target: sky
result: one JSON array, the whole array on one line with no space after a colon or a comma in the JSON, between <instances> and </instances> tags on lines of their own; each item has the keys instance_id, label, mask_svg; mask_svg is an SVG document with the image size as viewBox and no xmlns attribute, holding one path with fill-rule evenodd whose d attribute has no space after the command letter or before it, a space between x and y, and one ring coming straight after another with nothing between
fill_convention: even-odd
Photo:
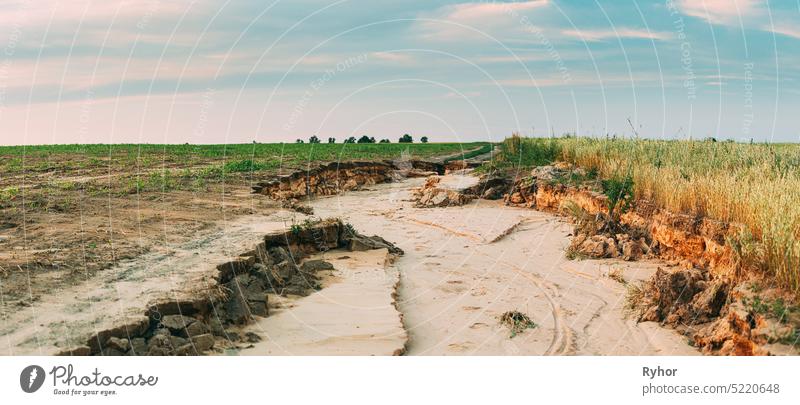
<instances>
[{"instance_id":1,"label":"sky","mask_svg":"<svg viewBox=\"0 0 800 405\"><path fill-rule=\"evenodd\" d=\"M532 137L572 133L581 136L637 136L660 139L712 137L742 141L800 142L800 0L555 1L481 2L422 0L387 1L241 0L235 1L15 0L0 2L0 144L131 143L213 143L290 142L316 134L323 139L367 135L395 140L405 132L435 142L497 141L515 132Z\"/></svg>"}]
</instances>

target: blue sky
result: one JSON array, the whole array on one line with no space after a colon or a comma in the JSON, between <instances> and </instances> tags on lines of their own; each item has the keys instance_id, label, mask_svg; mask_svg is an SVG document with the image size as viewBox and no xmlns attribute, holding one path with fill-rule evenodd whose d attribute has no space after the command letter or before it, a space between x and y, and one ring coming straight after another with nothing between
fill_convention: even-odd
<instances>
[{"instance_id":1,"label":"blue sky","mask_svg":"<svg viewBox=\"0 0 800 405\"><path fill-rule=\"evenodd\" d=\"M321 138L369 135L394 139L406 132L438 141L499 140L515 131L540 136L576 131L579 135L632 134L629 118L639 135L654 138L714 137L742 140L800 141L800 4L800 0L770 2L753 0L583 1L471 2L419 0L394 1L126 1L0 1L0 123L2 144L77 143L221 143L290 141L317 133Z\"/></svg>"}]
</instances>

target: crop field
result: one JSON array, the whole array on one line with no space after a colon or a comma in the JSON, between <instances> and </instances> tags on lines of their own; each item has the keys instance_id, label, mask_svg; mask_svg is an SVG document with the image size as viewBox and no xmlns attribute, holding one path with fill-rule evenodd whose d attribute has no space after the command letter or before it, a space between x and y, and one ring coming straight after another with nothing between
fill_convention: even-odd
<instances>
[{"instance_id":1,"label":"crop field","mask_svg":"<svg viewBox=\"0 0 800 405\"><path fill-rule=\"evenodd\" d=\"M6 303L34 301L53 286L44 281L35 282L30 293L23 286L30 275L57 279L67 284L90 277L96 271L115 265L121 260L138 256L154 247L179 243L196 237L217 223L258 212L274 203L251 196L250 185L274 176L326 162L363 160L447 158L489 148L489 142L476 143L378 144L251 144L225 145L65 145L0 147L0 274Z\"/></svg>"},{"instance_id":2,"label":"crop field","mask_svg":"<svg viewBox=\"0 0 800 405\"><path fill-rule=\"evenodd\" d=\"M635 139L565 137L546 139L512 137L505 140L499 166L526 168L558 161L569 162L585 169L593 176L606 179L632 179L635 198L673 212L714 219L740 225L740 230L735 240L730 241L736 255L738 270L741 275L757 272L773 280L778 285L800 295L800 144L781 144L718 142L713 140L695 141L670 141Z\"/></svg>"},{"instance_id":3,"label":"crop field","mask_svg":"<svg viewBox=\"0 0 800 405\"><path fill-rule=\"evenodd\" d=\"M397 159L405 157L423 158L463 154L468 157L471 151L485 147L488 143L461 144L453 143L443 144L249 144L227 145L69 145L0 147L0 204L4 208L22 209L17 198L30 185L37 185L27 196L26 209L35 210L54 201L41 201L42 197L55 197L58 192L80 189L90 196L115 196L145 192L181 190L200 192L211 191L211 185L227 183L240 183L250 178L332 161Z\"/></svg>"}]
</instances>

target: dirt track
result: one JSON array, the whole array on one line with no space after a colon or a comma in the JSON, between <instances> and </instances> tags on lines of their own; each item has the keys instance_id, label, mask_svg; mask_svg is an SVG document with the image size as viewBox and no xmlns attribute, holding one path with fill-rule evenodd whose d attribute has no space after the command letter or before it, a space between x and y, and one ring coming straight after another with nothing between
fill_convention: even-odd
<instances>
[{"instance_id":1,"label":"dirt track","mask_svg":"<svg viewBox=\"0 0 800 405\"><path fill-rule=\"evenodd\" d=\"M378 234L395 243L407 252L394 263L401 277L398 305L410 336L406 353L412 355L521 354L526 355L603 354L636 355L697 353L682 337L653 323L638 324L624 317L622 310L626 287L606 275L612 267L620 268L627 280L645 279L655 271L656 263L628 263L603 260L569 261L564 258L564 249L569 243L570 226L552 215L526 209L505 207L502 203L482 200L464 206L432 209L412 208L410 189L423 183L423 178L375 186L370 190L315 201L312 205L320 217L338 216L368 234ZM500 314L512 309L528 314L539 326L509 339L509 329L499 323ZM463 176L449 176L442 181L458 187L469 184L474 178Z\"/></svg>"},{"instance_id":2,"label":"dirt track","mask_svg":"<svg viewBox=\"0 0 800 405\"><path fill-rule=\"evenodd\" d=\"M655 271L656 262L566 261L563 250L569 243L570 226L557 217L528 209L507 207L498 201L478 200L461 207L413 208L411 189L422 184L425 179L412 179L312 201L317 217L339 217L363 233L380 235L406 251L395 263L375 258L387 252L366 255L337 252L325 253L336 269L321 290L306 298L272 298L273 314L241 330L256 332L263 340L241 354L380 354L447 355L692 354L696 353L680 335L651 323L637 324L623 316L624 285L607 276L611 268L619 268L626 280L644 279ZM139 315L148 302L157 297L179 297L204 284L217 264L246 250L266 231L286 230L293 221L302 222L307 216L283 210L270 209L219 225L216 230L183 244L149 253L101 272L97 277L45 296L31 305L6 316L1 333L3 354L46 354L83 341L89 335L124 318ZM538 325L511 338L509 329L498 321L502 313L515 310L526 314ZM457 189L474 183L475 177L449 174L441 183Z\"/></svg>"}]
</instances>

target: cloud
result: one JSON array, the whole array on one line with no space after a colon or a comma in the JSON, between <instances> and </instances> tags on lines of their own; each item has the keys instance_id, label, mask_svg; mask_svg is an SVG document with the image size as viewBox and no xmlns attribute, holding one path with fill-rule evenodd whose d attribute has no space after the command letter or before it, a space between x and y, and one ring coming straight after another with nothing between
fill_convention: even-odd
<instances>
[{"instance_id":1,"label":"cloud","mask_svg":"<svg viewBox=\"0 0 800 405\"><path fill-rule=\"evenodd\" d=\"M369 59L376 60L382 62L386 62L394 64L410 64L415 62L415 57L407 53L389 52L374 52L369 54Z\"/></svg>"},{"instance_id":2,"label":"cloud","mask_svg":"<svg viewBox=\"0 0 800 405\"><path fill-rule=\"evenodd\" d=\"M671 33L660 32L631 28L617 28L609 30L565 30L561 31L562 34L568 36L591 42L600 41L608 39L616 39L620 38L637 39L664 40L668 40L673 37Z\"/></svg>"},{"instance_id":3,"label":"cloud","mask_svg":"<svg viewBox=\"0 0 800 405\"><path fill-rule=\"evenodd\" d=\"M676 5L684 14L704 19L713 24L724 25L742 26L747 29L755 29L793 38L800 39L800 30L797 23L779 19L783 15L796 15L796 11L788 10L781 11L773 7L772 12L775 17L779 18L778 22L772 24L771 17L768 21L764 0L679 0Z\"/></svg>"},{"instance_id":4,"label":"cloud","mask_svg":"<svg viewBox=\"0 0 800 405\"><path fill-rule=\"evenodd\" d=\"M501 35L506 36L518 37L525 34L525 30L530 28L525 25L531 22L521 23L521 18L538 9L542 9L549 5L549 0L538 0L534 1L512 2L493 2L479 3L475 2L454 4L441 7L432 12L423 13L418 16L419 20L413 25L412 30L416 31L422 39L437 40L442 41L489 40L483 33L496 37Z\"/></svg>"},{"instance_id":5,"label":"cloud","mask_svg":"<svg viewBox=\"0 0 800 405\"><path fill-rule=\"evenodd\" d=\"M678 0L677 5L684 14L690 16L704 19L713 24L726 25L739 24L740 21L746 21L762 14L763 12L761 0Z\"/></svg>"},{"instance_id":6,"label":"cloud","mask_svg":"<svg viewBox=\"0 0 800 405\"><path fill-rule=\"evenodd\" d=\"M763 28L765 31L772 32L776 34L782 35L798 39L800 39L800 29L795 25L790 26L788 25L777 24L779 25L768 26Z\"/></svg>"},{"instance_id":7,"label":"cloud","mask_svg":"<svg viewBox=\"0 0 800 405\"><path fill-rule=\"evenodd\" d=\"M15 0L0 3L0 24L5 26L23 23L26 28L63 23L76 24L107 23L113 19L131 22L145 27L149 21L158 18L167 18L182 14L191 8L192 2L186 0L170 1L166 2L154 0L142 1L124 0L110 1L72 0L68 2L56 0L45 0L27 1Z\"/></svg>"},{"instance_id":8,"label":"cloud","mask_svg":"<svg viewBox=\"0 0 800 405\"><path fill-rule=\"evenodd\" d=\"M464 3L447 6L441 9L444 13L442 18L447 20L465 23L487 18L493 18L499 16L506 16L510 14L531 10L543 7L549 4L549 0L536 0L534 1L514 2L468 3Z\"/></svg>"}]
</instances>

